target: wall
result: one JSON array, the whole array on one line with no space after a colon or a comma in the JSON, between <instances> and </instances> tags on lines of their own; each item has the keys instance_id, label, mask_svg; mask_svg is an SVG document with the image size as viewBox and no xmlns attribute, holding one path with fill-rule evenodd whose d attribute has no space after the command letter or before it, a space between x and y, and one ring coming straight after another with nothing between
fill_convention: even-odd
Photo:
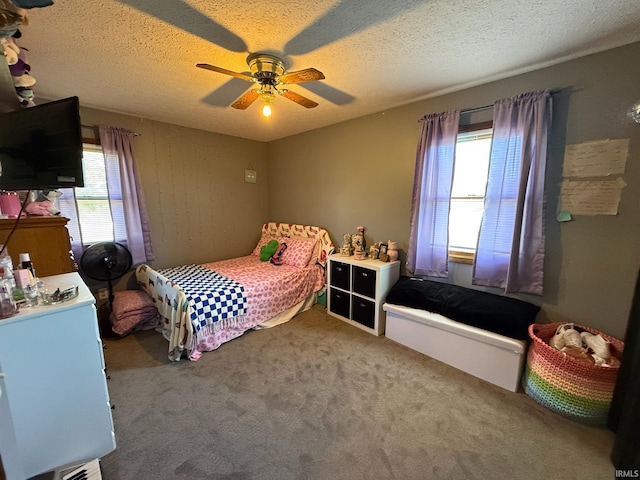
<instances>
[{"instance_id":1,"label":"wall","mask_svg":"<svg viewBox=\"0 0 640 480\"><path fill-rule=\"evenodd\" d=\"M322 225L329 231L335 244L340 245L343 233L353 233L358 225L365 225L367 242L390 240L398 241L403 261L408 245L410 207L419 120L423 115L455 108L466 109L492 104L495 100L538 89L563 88L562 93L554 95L554 121L549 150L547 181L545 292L542 297L519 296L542 305L542 321L572 321L599 329L619 338L623 337L629 313L634 283L640 261L640 126L625 116L631 105L640 99L637 81L640 76L640 42L507 79L409 105L269 143L269 216L270 220ZM618 216L577 216L570 222L561 224L555 221L565 145L608 138L631 138L630 151L624 179L628 185L624 188ZM468 265L450 264L450 282L470 287L470 269Z\"/></svg>"},{"instance_id":2,"label":"wall","mask_svg":"<svg viewBox=\"0 0 640 480\"><path fill-rule=\"evenodd\" d=\"M190 263L202 263L247 254L258 241L262 224L268 221L267 199L268 183L266 153L266 144L258 142L112 113L81 107L81 120L83 125L109 125L127 128L140 134L135 141L135 152L150 219L151 233L156 260L151 263L156 269ZM258 182L253 184L243 182L245 168L256 170Z\"/></svg>"}]
</instances>

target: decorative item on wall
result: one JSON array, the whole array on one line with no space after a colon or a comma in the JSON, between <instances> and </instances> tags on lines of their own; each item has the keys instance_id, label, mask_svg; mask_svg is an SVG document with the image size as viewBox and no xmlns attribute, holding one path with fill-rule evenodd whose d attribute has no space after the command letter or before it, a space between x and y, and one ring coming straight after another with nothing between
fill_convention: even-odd
<instances>
[{"instance_id":1,"label":"decorative item on wall","mask_svg":"<svg viewBox=\"0 0 640 480\"><path fill-rule=\"evenodd\" d=\"M351 234L344 234L343 237L343 243L340 249L340 255L345 256L351 256L352 252L352 238Z\"/></svg>"}]
</instances>

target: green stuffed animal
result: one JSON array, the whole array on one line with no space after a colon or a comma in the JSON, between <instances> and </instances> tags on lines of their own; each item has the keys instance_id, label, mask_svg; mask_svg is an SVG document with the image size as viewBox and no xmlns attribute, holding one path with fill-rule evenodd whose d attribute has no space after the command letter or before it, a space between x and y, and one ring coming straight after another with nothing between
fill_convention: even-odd
<instances>
[{"instance_id":1,"label":"green stuffed animal","mask_svg":"<svg viewBox=\"0 0 640 480\"><path fill-rule=\"evenodd\" d=\"M265 262L269 260L277 250L279 245L277 240L271 239L268 244L260 248L260 261Z\"/></svg>"}]
</instances>

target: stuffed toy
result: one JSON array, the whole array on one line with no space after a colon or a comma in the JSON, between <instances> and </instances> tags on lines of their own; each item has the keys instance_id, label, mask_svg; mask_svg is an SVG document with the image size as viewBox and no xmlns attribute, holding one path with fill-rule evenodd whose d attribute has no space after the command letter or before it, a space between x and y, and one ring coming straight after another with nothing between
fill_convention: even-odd
<instances>
[{"instance_id":1,"label":"stuffed toy","mask_svg":"<svg viewBox=\"0 0 640 480\"><path fill-rule=\"evenodd\" d=\"M60 212L58 205L59 203L58 198L62 196L62 192L58 190L44 190L41 194L45 197L44 200L48 201L52 204L47 208L51 215L58 215Z\"/></svg>"},{"instance_id":2,"label":"stuffed toy","mask_svg":"<svg viewBox=\"0 0 640 480\"><path fill-rule=\"evenodd\" d=\"M30 203L25 207L25 212L30 215L47 216L58 215L61 211L56 207L57 199L63 194L57 190L50 190L48 191L43 191L37 198L37 200Z\"/></svg>"},{"instance_id":3,"label":"stuffed toy","mask_svg":"<svg viewBox=\"0 0 640 480\"><path fill-rule=\"evenodd\" d=\"M260 261L264 262L268 261L274 255L278 249L278 242L273 239L268 242L268 244L260 248Z\"/></svg>"},{"instance_id":4,"label":"stuffed toy","mask_svg":"<svg viewBox=\"0 0 640 480\"><path fill-rule=\"evenodd\" d=\"M49 210L52 206L52 202L48 201L37 201L29 203L25 208L25 211L27 214L41 216L50 216L53 214Z\"/></svg>"},{"instance_id":5,"label":"stuffed toy","mask_svg":"<svg viewBox=\"0 0 640 480\"><path fill-rule=\"evenodd\" d=\"M277 250L270 259L270 263L274 265L278 266L282 265L282 255L287 248L287 244L284 242L282 243L281 243Z\"/></svg>"},{"instance_id":6,"label":"stuffed toy","mask_svg":"<svg viewBox=\"0 0 640 480\"><path fill-rule=\"evenodd\" d=\"M8 65L13 65L18 62L20 49L10 37L2 37L0 40L0 45L2 45L4 55L6 59Z\"/></svg>"},{"instance_id":7,"label":"stuffed toy","mask_svg":"<svg viewBox=\"0 0 640 480\"><path fill-rule=\"evenodd\" d=\"M30 87L35 86L36 80L33 76L28 73L23 74L19 76L12 76L13 82L15 87Z\"/></svg>"}]
</instances>

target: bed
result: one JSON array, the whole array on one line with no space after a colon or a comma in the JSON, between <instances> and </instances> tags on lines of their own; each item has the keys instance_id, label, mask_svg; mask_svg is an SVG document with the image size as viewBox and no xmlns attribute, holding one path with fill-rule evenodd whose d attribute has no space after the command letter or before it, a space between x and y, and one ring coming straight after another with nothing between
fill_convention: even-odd
<instances>
[{"instance_id":1,"label":"bed","mask_svg":"<svg viewBox=\"0 0 640 480\"><path fill-rule=\"evenodd\" d=\"M137 267L136 278L141 290L145 291L157 306L161 319L160 331L169 343L168 358L176 362L185 356L193 361L198 360L203 352L215 350L224 343L238 337L249 329L268 328L285 322L316 303L318 294L324 291L326 260L335 248L326 230L320 227L271 222L263 225L260 240L250 255L198 265L184 265L172 268L155 270L146 263ZM287 244L280 266L260 260L260 249L273 239Z\"/></svg>"}]
</instances>

